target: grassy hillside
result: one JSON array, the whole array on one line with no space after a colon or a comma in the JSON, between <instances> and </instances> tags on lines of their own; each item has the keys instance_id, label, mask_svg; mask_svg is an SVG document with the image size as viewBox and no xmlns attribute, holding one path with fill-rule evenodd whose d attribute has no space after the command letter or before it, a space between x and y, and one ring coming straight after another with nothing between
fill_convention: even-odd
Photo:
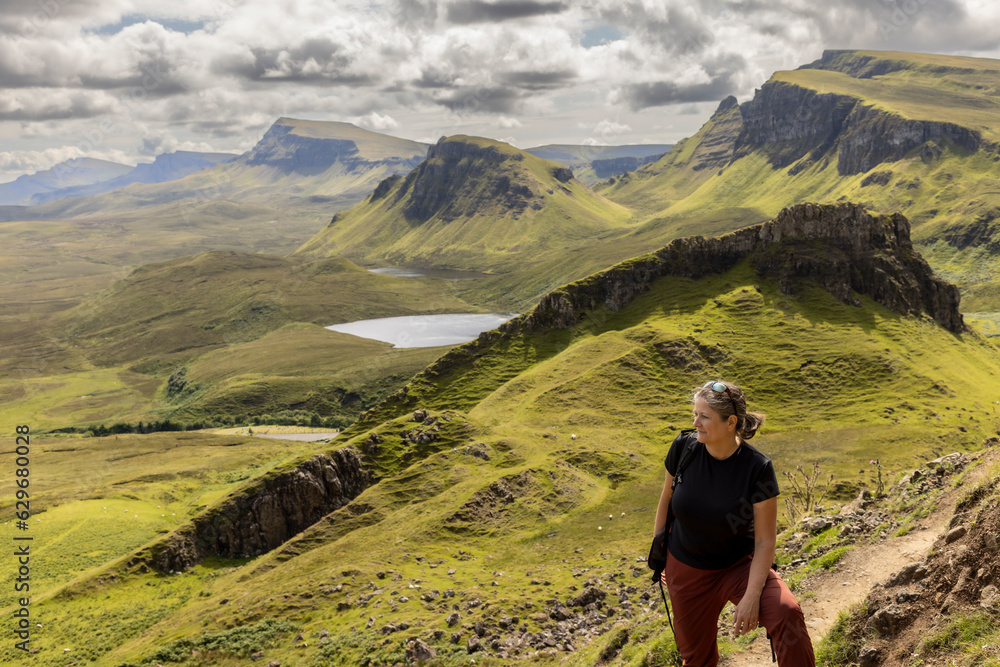
<instances>
[{"instance_id":1,"label":"grassy hillside","mask_svg":"<svg viewBox=\"0 0 1000 667\"><path fill-rule=\"evenodd\" d=\"M841 499L874 481L870 460L878 457L887 477L946 451L972 449L999 428L993 398L1000 394L1000 353L976 334L948 332L925 317L900 316L860 294L851 306L806 281L791 296L745 261L704 279L664 276L616 312L596 304L571 328L531 328L463 346L410 382L403 400L388 401L337 440L362 451L376 484L278 549L249 561L206 562L181 575L158 575L118 561L33 608L60 636L38 633L38 664L60 664L63 647L99 664L243 664L253 651L287 664L383 665L406 661L406 641L416 637L436 648L440 665L507 663L467 652L472 635L491 655L530 656L533 664L595 664L595 650L567 654L566 641L578 648L594 638L619 665L662 664L671 643L662 623L642 565L662 477L662 460L671 437L690 420L689 391L707 378L726 377L744 385L752 406L769 417L753 444L772 457L780 474L814 462L835 475ZM590 620L571 600L592 587L608 594ZM437 438L419 446L401 435L415 428L436 429ZM578 634L567 641L555 624L565 608ZM413 422L414 406L429 410L424 427ZM620 621L633 630L622 640L615 624Z\"/></svg>"},{"instance_id":2,"label":"grassy hillside","mask_svg":"<svg viewBox=\"0 0 1000 667\"><path fill-rule=\"evenodd\" d=\"M329 121L315 121L282 117L275 122L276 126L291 128L291 134L308 138L321 139L333 139L351 141L356 145L358 157L371 161L385 160L410 155L423 155L427 148L426 144L363 129L350 123Z\"/></svg>"},{"instance_id":3,"label":"grassy hillside","mask_svg":"<svg viewBox=\"0 0 1000 667\"><path fill-rule=\"evenodd\" d=\"M603 234L622 229L628 224L629 211L596 195L558 164L537 158L501 142L458 135L441 141L430 150L427 160L406 177L384 182L363 202L352 209L337 214L331 224L297 251L306 256L341 255L349 258L386 261L396 264L493 271L506 271L527 259L534 260L592 243Z\"/></svg>"},{"instance_id":4,"label":"grassy hillside","mask_svg":"<svg viewBox=\"0 0 1000 667\"><path fill-rule=\"evenodd\" d=\"M300 455L315 445L291 441L194 433L163 433L141 436L125 435L97 438L31 436L32 476L39 481L31 497L32 518L27 534L34 538L31 588L32 600L39 600L79 577L183 524L204 508L218 501L242 482ZM11 519L14 502L14 479L2 482L4 521ZM12 561L1 565L3 576L15 577Z\"/></svg>"}]
</instances>

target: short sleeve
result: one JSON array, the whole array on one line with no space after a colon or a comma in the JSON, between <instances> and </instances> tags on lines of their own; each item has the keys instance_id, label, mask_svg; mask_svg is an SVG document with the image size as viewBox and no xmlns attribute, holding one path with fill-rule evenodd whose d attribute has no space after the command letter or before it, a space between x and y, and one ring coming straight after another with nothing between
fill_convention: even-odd
<instances>
[{"instance_id":1,"label":"short sleeve","mask_svg":"<svg viewBox=\"0 0 1000 667\"><path fill-rule=\"evenodd\" d=\"M665 458L665 465L667 472L674 476L680 461L680 457L686 443L686 439L687 433L683 431L676 436L671 445Z\"/></svg>"},{"instance_id":2,"label":"short sleeve","mask_svg":"<svg viewBox=\"0 0 1000 667\"><path fill-rule=\"evenodd\" d=\"M760 468L760 470L752 486L752 494L751 499L753 504L778 496L780 492L773 464L770 459L765 459L765 463Z\"/></svg>"}]
</instances>

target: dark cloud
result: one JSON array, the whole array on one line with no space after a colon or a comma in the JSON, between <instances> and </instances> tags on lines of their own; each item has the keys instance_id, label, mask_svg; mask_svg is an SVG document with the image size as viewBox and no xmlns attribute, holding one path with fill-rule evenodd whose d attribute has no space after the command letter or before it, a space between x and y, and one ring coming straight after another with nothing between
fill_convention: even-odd
<instances>
[{"instance_id":1,"label":"dark cloud","mask_svg":"<svg viewBox=\"0 0 1000 667\"><path fill-rule=\"evenodd\" d=\"M391 12L397 23L406 26L413 26L428 27L434 24L438 16L438 3L434 0L396 0L385 9Z\"/></svg>"},{"instance_id":2,"label":"dark cloud","mask_svg":"<svg viewBox=\"0 0 1000 667\"><path fill-rule=\"evenodd\" d=\"M80 87L92 89L110 90L127 88L145 97L154 98L162 98L189 92L189 87L181 81L174 65L164 57L152 57L138 64L135 71L126 76L118 77L105 77L95 76L85 73L79 75Z\"/></svg>"},{"instance_id":3,"label":"dark cloud","mask_svg":"<svg viewBox=\"0 0 1000 667\"><path fill-rule=\"evenodd\" d=\"M499 78L508 85L533 91L542 90L550 90L562 87L573 82L577 76L576 72L572 70L562 70L549 72L529 71L510 72L502 74Z\"/></svg>"},{"instance_id":4,"label":"dark cloud","mask_svg":"<svg viewBox=\"0 0 1000 667\"><path fill-rule=\"evenodd\" d=\"M500 0L496 2L486 2L479 0L468 0L453 4L448 7L447 17L450 22L458 24L464 24L502 21L551 14L558 14L569 8L565 2L536 2L529 0Z\"/></svg>"},{"instance_id":5,"label":"dark cloud","mask_svg":"<svg viewBox=\"0 0 1000 667\"><path fill-rule=\"evenodd\" d=\"M18 105L0 102L0 121L29 121L33 122L55 120L87 119L96 117L106 113L111 110L106 104L98 103L88 95L79 93L67 96L57 102L50 101L34 102Z\"/></svg>"},{"instance_id":6,"label":"dark cloud","mask_svg":"<svg viewBox=\"0 0 1000 667\"><path fill-rule=\"evenodd\" d=\"M450 88L454 82L455 76L448 72L441 71L432 67L421 71L420 77L412 82L414 86L420 88L431 89Z\"/></svg>"},{"instance_id":7,"label":"dark cloud","mask_svg":"<svg viewBox=\"0 0 1000 667\"><path fill-rule=\"evenodd\" d=\"M601 16L610 25L627 28L631 34L648 44L655 44L669 53L698 53L716 41L715 35L707 17L700 11L700 2L686 4L687 11L683 11L680 5L669 8L664 17L661 12L650 13L646 4L641 0L626 0L602 7Z\"/></svg>"},{"instance_id":8,"label":"dark cloud","mask_svg":"<svg viewBox=\"0 0 1000 667\"><path fill-rule=\"evenodd\" d=\"M724 73L704 84L682 85L669 81L629 84L618 89L618 99L625 103L634 111L641 110L650 107L682 103L717 101L732 93L736 87L732 80L732 73Z\"/></svg>"},{"instance_id":9,"label":"dark cloud","mask_svg":"<svg viewBox=\"0 0 1000 667\"><path fill-rule=\"evenodd\" d=\"M469 115L477 113L513 113L519 108L522 101L522 93L512 88L489 86L458 88L449 94L435 97L434 101L438 104L447 108L452 112L459 115Z\"/></svg>"},{"instance_id":10,"label":"dark cloud","mask_svg":"<svg viewBox=\"0 0 1000 667\"><path fill-rule=\"evenodd\" d=\"M144 97L159 98L189 92L188 86L178 79L174 66L161 56L147 60L135 66L134 70L115 76L92 74L82 67L80 72L64 71L55 71L55 67L47 67L45 71L28 75L13 71L0 60L0 88L14 89L19 88L55 88L101 90L141 90Z\"/></svg>"},{"instance_id":11,"label":"dark cloud","mask_svg":"<svg viewBox=\"0 0 1000 667\"><path fill-rule=\"evenodd\" d=\"M105 16L110 22L120 19L120 13L103 0L51 0L47 1L17 0L0 0L0 34L22 35L29 38L44 31L57 22L85 20L92 19L96 16Z\"/></svg>"},{"instance_id":12,"label":"dark cloud","mask_svg":"<svg viewBox=\"0 0 1000 667\"><path fill-rule=\"evenodd\" d=\"M231 74L254 81L281 82L321 82L356 85L373 83L371 77L350 72L351 59L343 53L341 46L326 38L312 38L295 47L277 49L258 47L251 48L252 62L231 58L214 62L212 68L217 73Z\"/></svg>"}]
</instances>

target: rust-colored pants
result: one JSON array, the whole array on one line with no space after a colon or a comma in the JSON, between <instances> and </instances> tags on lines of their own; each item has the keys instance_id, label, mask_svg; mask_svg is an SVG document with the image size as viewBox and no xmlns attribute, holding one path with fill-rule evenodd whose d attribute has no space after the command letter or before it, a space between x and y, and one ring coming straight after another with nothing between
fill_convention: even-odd
<instances>
[{"instance_id":1,"label":"rust-colored pants","mask_svg":"<svg viewBox=\"0 0 1000 667\"><path fill-rule=\"evenodd\" d=\"M752 556L745 557L729 568L721 570L701 570L682 563L668 553L667 563L661 579L669 591L677 644L686 667L715 667L719 660L717 637L719 617L728 600L737 605L746 592ZM812 645L800 606L786 584L773 570L769 570L761 595L759 616L760 622L772 636L779 667L815 667L815 660Z\"/></svg>"}]
</instances>

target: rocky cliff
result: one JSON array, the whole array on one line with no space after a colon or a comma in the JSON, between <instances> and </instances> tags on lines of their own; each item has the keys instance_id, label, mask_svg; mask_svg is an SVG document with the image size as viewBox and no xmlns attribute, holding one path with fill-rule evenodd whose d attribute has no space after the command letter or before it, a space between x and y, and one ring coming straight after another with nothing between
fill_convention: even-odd
<instances>
[{"instance_id":1,"label":"rocky cliff","mask_svg":"<svg viewBox=\"0 0 1000 667\"><path fill-rule=\"evenodd\" d=\"M866 295L901 315L927 315L952 332L966 330L959 308L958 289L936 277L911 244L908 221L901 214L872 216L859 204L820 205L802 204L783 209L774 220L715 238L697 236L675 240L659 251L618 264L610 269L547 294L531 312L500 327L505 333L551 327L562 328L574 325L589 311L603 307L613 311L621 310L639 294L649 289L655 280L667 275L695 278L727 270L746 259L761 277L777 278L781 291L792 294L805 281L814 281L845 303L854 303L854 293Z\"/></svg>"},{"instance_id":2,"label":"rocky cliff","mask_svg":"<svg viewBox=\"0 0 1000 667\"><path fill-rule=\"evenodd\" d=\"M339 163L348 171L368 169L378 164L386 164L401 172L408 171L423 158L423 153L415 149L397 151L399 155L385 156L380 160L373 160L365 156L353 138L311 136L298 133L294 125L283 124L279 121L271 126L255 147L240 160L250 166L270 166L284 173L302 176L313 176L321 173Z\"/></svg>"},{"instance_id":3,"label":"rocky cliff","mask_svg":"<svg viewBox=\"0 0 1000 667\"><path fill-rule=\"evenodd\" d=\"M825 157L832 160L835 155L838 172L843 176L865 172L882 163L899 160L918 148L923 159L933 159L949 144L974 152L984 144L980 131L949 122L908 118L867 101L858 94L821 93L805 84L772 79L755 92L754 98L740 107L744 125L734 148L736 159L756 150L764 151L775 168L784 168L806 156L810 158L799 170ZM914 67L912 63L861 55L850 52L827 52L822 59L800 69L816 69L844 74L852 78L870 78Z\"/></svg>"},{"instance_id":4,"label":"rocky cliff","mask_svg":"<svg viewBox=\"0 0 1000 667\"><path fill-rule=\"evenodd\" d=\"M1000 525L1000 479L989 473L989 465L996 466L996 451L988 449L973 456L984 457L985 480L974 486L966 484L956 505L947 530L938 537L927 555L906 565L872 588L864 603L851 609L834 631L844 638L844 660L865 667L903 667L915 664L932 664L931 659L943 660L937 664L989 665L989 651L997 646L990 639L1000 607L1000 561L996 558ZM949 476L959 472L971 457L955 453L936 460L904 477L892 490L912 503ZM952 650L960 645L968 648L963 661L955 663ZM985 444L995 446L998 439L992 438ZM947 641L962 632L961 640Z\"/></svg>"},{"instance_id":5,"label":"rocky cliff","mask_svg":"<svg viewBox=\"0 0 1000 667\"><path fill-rule=\"evenodd\" d=\"M474 215L481 211L495 211L498 205L506 212L520 213L530 206L542 208L541 195L531 177L523 177L516 165L525 159L520 151L505 151L493 145L480 145L464 137L443 138L429 149L426 160L408 174L402 186L397 192L396 201L409 198L404 212L409 221L424 222L437 215L443 220L449 221ZM573 174L564 168L559 168L557 178L567 181Z\"/></svg>"},{"instance_id":6,"label":"rocky cliff","mask_svg":"<svg viewBox=\"0 0 1000 667\"><path fill-rule=\"evenodd\" d=\"M231 558L240 558L256 556L276 548L329 513L344 506L368 487L370 480L359 454L351 447L320 454L291 470L264 478L201 515L160 542L135 556L127 565L132 566L145 564L164 572L182 571L213 555Z\"/></svg>"}]
</instances>

